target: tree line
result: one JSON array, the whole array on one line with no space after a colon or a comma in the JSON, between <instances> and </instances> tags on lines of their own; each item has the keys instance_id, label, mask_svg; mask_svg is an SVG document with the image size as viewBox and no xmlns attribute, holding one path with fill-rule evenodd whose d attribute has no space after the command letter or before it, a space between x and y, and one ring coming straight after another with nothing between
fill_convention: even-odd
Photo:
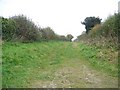
<instances>
[{"instance_id":1,"label":"tree line","mask_svg":"<svg viewBox=\"0 0 120 90\"><path fill-rule=\"evenodd\" d=\"M20 41L25 42L42 41L47 41L51 40L64 41L72 41L73 36L70 34L66 35L68 36L60 35L57 34L49 27L42 28L36 25L35 24L32 20L23 15L18 15L8 18L0 17L0 21L2 22L2 30L0 30L0 36L2 36L2 40L7 41ZM103 20L98 17L86 17L83 22L80 23L84 25L85 25L86 33L86 35L82 35L78 36L76 40L79 40L83 38L88 39L92 37L112 37L110 38L116 37L118 36L120 29L120 13L117 13L113 15L108 17L104 22L101 22L101 20ZM86 38L87 37L89 38Z\"/></svg>"},{"instance_id":2,"label":"tree line","mask_svg":"<svg viewBox=\"0 0 120 90\"><path fill-rule=\"evenodd\" d=\"M7 41L16 41L27 42L42 41L56 40L59 41L72 41L73 36L70 34L66 35L68 36L60 35L57 34L49 27L42 28L36 25L35 24L34 22L25 16L23 15L17 15L19 16L15 16L8 18L0 17L0 19L2 23L2 32L0 33L2 36L2 40Z\"/></svg>"}]
</instances>

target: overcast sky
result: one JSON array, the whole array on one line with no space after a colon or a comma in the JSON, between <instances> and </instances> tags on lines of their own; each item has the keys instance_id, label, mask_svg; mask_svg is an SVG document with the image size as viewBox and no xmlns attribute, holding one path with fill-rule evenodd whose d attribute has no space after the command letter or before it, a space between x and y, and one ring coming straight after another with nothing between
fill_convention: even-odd
<instances>
[{"instance_id":1,"label":"overcast sky","mask_svg":"<svg viewBox=\"0 0 120 90\"><path fill-rule=\"evenodd\" d=\"M7 17L7 18L15 15L24 14L37 24L38 24L42 27L50 26L55 32L56 33L62 35L66 35L70 33L71 34L75 37L79 35L84 31L85 31L84 25L81 24L81 20L82 22L86 17L93 16L98 17L98 16L104 20L101 21L104 21L109 15L113 15L114 13L118 11L118 1L120 0L0 0L0 16Z\"/></svg>"}]
</instances>

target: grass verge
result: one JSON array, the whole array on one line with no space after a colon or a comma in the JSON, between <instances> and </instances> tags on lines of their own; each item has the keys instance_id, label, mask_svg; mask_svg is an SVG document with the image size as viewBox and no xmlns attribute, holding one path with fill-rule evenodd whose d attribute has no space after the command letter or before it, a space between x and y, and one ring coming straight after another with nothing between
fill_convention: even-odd
<instances>
[{"instance_id":1,"label":"grass verge","mask_svg":"<svg viewBox=\"0 0 120 90\"><path fill-rule=\"evenodd\" d=\"M82 44L80 42L79 46L79 50L81 57L88 61L91 65L92 66L94 66L92 67L98 70L102 71L112 76L113 76L117 77L118 75L118 56L114 57L114 61L109 61L110 56L111 58L110 54L111 56L110 52L111 52L110 50L106 48L107 49L103 48L98 48L95 46L93 46ZM111 51L113 52L115 51Z\"/></svg>"}]
</instances>

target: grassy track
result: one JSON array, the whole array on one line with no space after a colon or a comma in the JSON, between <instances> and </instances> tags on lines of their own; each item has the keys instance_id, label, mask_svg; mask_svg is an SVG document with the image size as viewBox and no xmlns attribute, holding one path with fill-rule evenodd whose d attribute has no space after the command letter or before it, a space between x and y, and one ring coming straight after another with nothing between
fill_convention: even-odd
<instances>
[{"instance_id":1,"label":"grassy track","mask_svg":"<svg viewBox=\"0 0 120 90\"><path fill-rule=\"evenodd\" d=\"M2 86L7 88L7 87L11 88L12 87L58 87L56 88L63 87L83 87L81 88L90 87L117 87L117 65L115 64L107 63L107 62L103 60L104 61L95 60L98 59L95 54L99 52L97 49L82 44L67 42L56 42L52 41L50 42L30 43L24 44L26 43L19 43L5 42L3 45L3 59L2 64L3 62L2 69L3 75L2 82Z\"/></svg>"}]
</instances>

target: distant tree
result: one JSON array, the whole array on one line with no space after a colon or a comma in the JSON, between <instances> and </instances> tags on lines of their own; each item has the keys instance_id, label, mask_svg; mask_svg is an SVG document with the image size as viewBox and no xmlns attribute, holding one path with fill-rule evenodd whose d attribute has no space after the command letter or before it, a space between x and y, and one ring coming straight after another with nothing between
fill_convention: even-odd
<instances>
[{"instance_id":1,"label":"distant tree","mask_svg":"<svg viewBox=\"0 0 120 90\"><path fill-rule=\"evenodd\" d=\"M43 28L41 29L42 35L42 39L47 40L52 40L56 38L54 31L49 27L45 27L47 28Z\"/></svg>"},{"instance_id":2,"label":"distant tree","mask_svg":"<svg viewBox=\"0 0 120 90\"><path fill-rule=\"evenodd\" d=\"M69 41L72 41L73 36L70 34L68 34L67 37Z\"/></svg>"},{"instance_id":3,"label":"distant tree","mask_svg":"<svg viewBox=\"0 0 120 90\"><path fill-rule=\"evenodd\" d=\"M58 39L61 41L69 41L68 38L63 35L59 35Z\"/></svg>"},{"instance_id":4,"label":"distant tree","mask_svg":"<svg viewBox=\"0 0 120 90\"><path fill-rule=\"evenodd\" d=\"M101 20L98 16L97 18L95 17L86 17L84 21L80 23L83 23L81 24L85 25L86 33L88 33L96 24L100 24L102 19Z\"/></svg>"}]
</instances>

